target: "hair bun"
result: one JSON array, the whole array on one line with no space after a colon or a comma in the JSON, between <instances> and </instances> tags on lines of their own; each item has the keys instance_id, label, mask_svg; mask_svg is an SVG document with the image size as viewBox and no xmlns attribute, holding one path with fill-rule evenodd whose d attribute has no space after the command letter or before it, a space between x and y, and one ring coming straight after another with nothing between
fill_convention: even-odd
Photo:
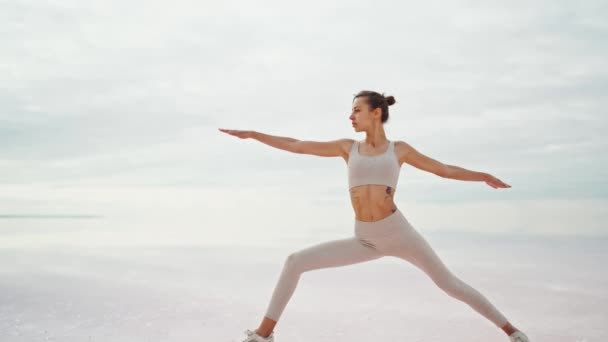
<instances>
[{"instance_id":1,"label":"hair bun","mask_svg":"<svg viewBox=\"0 0 608 342\"><path fill-rule=\"evenodd\" d=\"M394 104L395 102L396 104L396 101L394 97L395 96L389 96L385 97L385 98L389 106Z\"/></svg>"}]
</instances>

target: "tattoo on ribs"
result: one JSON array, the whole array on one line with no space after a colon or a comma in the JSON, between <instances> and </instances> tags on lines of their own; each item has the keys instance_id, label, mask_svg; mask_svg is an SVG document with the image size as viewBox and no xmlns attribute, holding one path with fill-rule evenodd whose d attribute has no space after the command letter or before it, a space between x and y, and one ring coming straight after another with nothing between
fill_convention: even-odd
<instances>
[{"instance_id":1,"label":"tattoo on ribs","mask_svg":"<svg viewBox=\"0 0 608 342\"><path fill-rule=\"evenodd\" d=\"M394 190L393 191L392 187L388 186L386 189L385 194L386 192L385 200L393 196Z\"/></svg>"}]
</instances>

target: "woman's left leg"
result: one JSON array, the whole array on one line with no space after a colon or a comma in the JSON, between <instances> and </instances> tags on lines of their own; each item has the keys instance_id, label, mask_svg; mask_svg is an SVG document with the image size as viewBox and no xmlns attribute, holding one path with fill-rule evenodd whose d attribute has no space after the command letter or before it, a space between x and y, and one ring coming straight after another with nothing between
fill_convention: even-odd
<instances>
[{"instance_id":1,"label":"woman's left leg","mask_svg":"<svg viewBox=\"0 0 608 342\"><path fill-rule=\"evenodd\" d=\"M491 321L500 328L503 328L508 322L507 318L482 294L456 276L449 270L422 235L401 215L400 224L402 227L386 245L383 252L388 255L398 257L412 263L427 274L438 287L444 291L450 296L459 300L467 304L476 311Z\"/></svg>"}]
</instances>

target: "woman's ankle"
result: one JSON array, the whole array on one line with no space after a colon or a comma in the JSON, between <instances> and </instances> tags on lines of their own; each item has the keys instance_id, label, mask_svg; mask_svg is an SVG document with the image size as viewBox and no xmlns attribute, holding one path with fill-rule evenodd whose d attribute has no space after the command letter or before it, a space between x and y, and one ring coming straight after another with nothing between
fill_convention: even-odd
<instances>
[{"instance_id":1,"label":"woman's ankle","mask_svg":"<svg viewBox=\"0 0 608 342\"><path fill-rule=\"evenodd\" d=\"M512 326L510 322L507 322L501 329L509 336L515 332L519 330L518 329Z\"/></svg>"},{"instance_id":2,"label":"woman's ankle","mask_svg":"<svg viewBox=\"0 0 608 342\"><path fill-rule=\"evenodd\" d=\"M269 332L264 331L257 329L256 328L255 333L262 337L266 338L266 337L270 336L270 335L272 332L273 331Z\"/></svg>"}]
</instances>

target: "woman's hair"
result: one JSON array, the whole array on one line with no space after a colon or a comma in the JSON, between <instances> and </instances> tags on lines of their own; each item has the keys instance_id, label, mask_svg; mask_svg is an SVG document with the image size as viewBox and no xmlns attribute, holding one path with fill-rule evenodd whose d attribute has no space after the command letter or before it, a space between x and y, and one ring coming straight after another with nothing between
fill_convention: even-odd
<instances>
[{"instance_id":1,"label":"woman's hair","mask_svg":"<svg viewBox=\"0 0 608 342\"><path fill-rule=\"evenodd\" d=\"M388 110L388 106L392 105L396 102L394 96L389 96L385 97L383 92L382 94L377 92L368 90L363 90L355 95L354 94L353 103L356 97L366 97L371 111L379 107L380 107L382 112L381 117L381 123L387 122L389 114Z\"/></svg>"}]
</instances>

